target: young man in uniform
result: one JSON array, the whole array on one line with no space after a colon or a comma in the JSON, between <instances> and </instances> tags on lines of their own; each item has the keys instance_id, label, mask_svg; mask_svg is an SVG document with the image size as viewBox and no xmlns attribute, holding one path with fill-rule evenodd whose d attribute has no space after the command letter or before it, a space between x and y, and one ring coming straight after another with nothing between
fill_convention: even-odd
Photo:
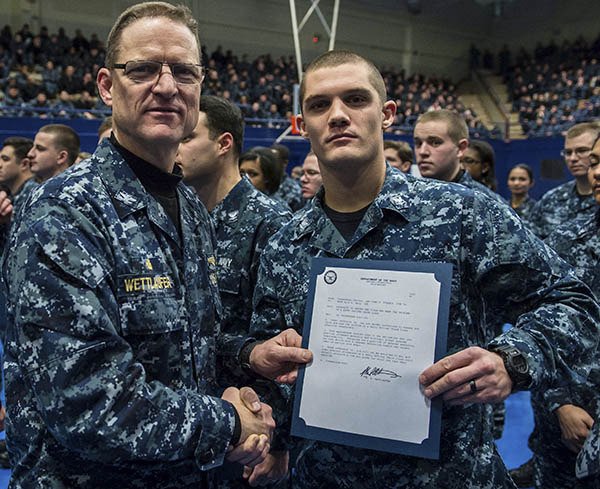
<instances>
[{"instance_id":1,"label":"young man in uniform","mask_svg":"<svg viewBox=\"0 0 600 489\"><path fill-rule=\"evenodd\" d=\"M595 202L587 176L589 164L589 157L596 135L600 128L600 122L587 122L574 125L567 131L563 150L561 154L564 158L568 170L575 179L546 192L536 204L529 219L532 229L540 238L544 239L558 226L581 216L592 216L595 212Z\"/></svg>"},{"instance_id":2,"label":"young man in uniform","mask_svg":"<svg viewBox=\"0 0 600 489\"><path fill-rule=\"evenodd\" d=\"M253 329L256 338L268 337L286 327L300 331L303 326L311 258L315 256L355 259L442 262L453 264L453 271L448 340L448 356L423 371L415 382L419 382L427 399L441 396L444 400L440 460L429 460L318 442L308 443L297 464L297 488L436 488L515 487L493 445L489 403L505 399L511 391L544 385L558 376L568 377L575 370L584 375L598 340L598 307L587 288L569 274L569 269L553 252L526 230L517 216L505 206L467 188L429 180L418 180L386 167L383 151L383 132L393 121L396 109L395 102L387 101L383 79L374 65L357 54L344 51L331 51L317 58L307 68L301 88L301 131L309 140L322 168L323 188L309 206L296 214L263 251L254 302ZM497 337L484 319L488 315L496 315L516 325L511 330ZM242 350L251 368L258 362L263 344L247 345ZM438 148L438 138L425 137L421 144Z\"/></svg>"},{"instance_id":3,"label":"young man in uniform","mask_svg":"<svg viewBox=\"0 0 600 489\"><path fill-rule=\"evenodd\" d=\"M423 113L417 120L414 130L414 144L417 163L421 176L446 182L458 183L472 189L477 190L497 201L507 205L504 199L484 185L474 180L466 170L462 168L460 161L469 145L469 137L468 128L463 118L458 113L445 109Z\"/></svg>"},{"instance_id":4,"label":"young man in uniform","mask_svg":"<svg viewBox=\"0 0 600 489\"><path fill-rule=\"evenodd\" d=\"M560 386L550 391L536 393L537 400L534 404L534 413L537 430L532 440L534 475L535 487L541 489L559 489L567 487L571 489L594 489L598 487L598 478L593 478L593 459L590 452L587 458L584 453L581 457L582 461L588 461L587 476L577 480L575 468L577 456L597 422L600 405L600 365L597 352L594 365L588 378L583 381L566 386ZM600 295L600 263L598 259L600 247L600 140L597 136L588 157L589 165L587 176L596 204L596 214L580 217L562 224L551 233L545 241L550 246L568 263L574 267L575 274L591 288L598 299Z\"/></svg>"},{"instance_id":5,"label":"young man in uniform","mask_svg":"<svg viewBox=\"0 0 600 489\"><path fill-rule=\"evenodd\" d=\"M36 180L41 183L64 171L75 163L79 154L80 148L80 142L79 137L75 131L68 126L61 124L51 124L41 127L35 136L34 143L28 155L31 170L34 175Z\"/></svg>"}]
</instances>

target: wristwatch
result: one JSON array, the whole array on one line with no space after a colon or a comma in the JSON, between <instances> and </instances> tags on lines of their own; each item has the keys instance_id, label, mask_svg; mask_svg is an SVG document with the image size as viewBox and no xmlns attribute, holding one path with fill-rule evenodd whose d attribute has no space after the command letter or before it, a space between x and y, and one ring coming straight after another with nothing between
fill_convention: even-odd
<instances>
[{"instance_id":1,"label":"wristwatch","mask_svg":"<svg viewBox=\"0 0 600 489\"><path fill-rule=\"evenodd\" d=\"M512 346L493 346L489 348L489 350L501 356L503 362L508 374L512 381L512 392L529 389L532 379L526 357L516 348Z\"/></svg>"},{"instance_id":2,"label":"wristwatch","mask_svg":"<svg viewBox=\"0 0 600 489\"><path fill-rule=\"evenodd\" d=\"M265 341L257 341L253 339L250 339L243 345L240 351L238 358L243 370L247 373L256 376L251 367L250 362L250 356L253 349L258 345Z\"/></svg>"}]
</instances>

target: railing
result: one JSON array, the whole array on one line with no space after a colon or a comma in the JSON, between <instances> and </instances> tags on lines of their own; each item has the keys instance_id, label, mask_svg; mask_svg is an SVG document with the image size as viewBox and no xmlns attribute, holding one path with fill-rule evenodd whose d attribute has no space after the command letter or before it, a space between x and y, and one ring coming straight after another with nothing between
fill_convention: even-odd
<instances>
[{"instance_id":1,"label":"railing","mask_svg":"<svg viewBox=\"0 0 600 489\"><path fill-rule=\"evenodd\" d=\"M472 70L471 74L474 81L480 85L489 95L503 120L498 122L503 126L503 136L508 141L510 132L510 118L504 108L504 103L496 92L493 87L492 88L477 70Z\"/></svg>"}]
</instances>

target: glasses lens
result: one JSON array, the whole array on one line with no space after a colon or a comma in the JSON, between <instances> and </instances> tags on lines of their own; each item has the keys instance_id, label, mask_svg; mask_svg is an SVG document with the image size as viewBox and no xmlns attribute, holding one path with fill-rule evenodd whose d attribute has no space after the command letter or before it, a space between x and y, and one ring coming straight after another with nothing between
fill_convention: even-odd
<instances>
[{"instance_id":1,"label":"glasses lens","mask_svg":"<svg viewBox=\"0 0 600 489\"><path fill-rule=\"evenodd\" d=\"M575 150L570 149L562 150L560 154L564 157L571 157L574 153L579 157L584 157L588 155L591 151L591 148L582 147L578 148L575 148Z\"/></svg>"},{"instance_id":2,"label":"glasses lens","mask_svg":"<svg viewBox=\"0 0 600 489\"><path fill-rule=\"evenodd\" d=\"M198 83L202 81L202 68L199 66L191 64L172 64L171 67L173 75L177 82L184 84L193 84Z\"/></svg>"},{"instance_id":3,"label":"glasses lens","mask_svg":"<svg viewBox=\"0 0 600 489\"><path fill-rule=\"evenodd\" d=\"M124 72L126 76L137 82L145 82L154 80L161 69L163 65L159 62L153 61L130 61L126 63Z\"/></svg>"}]
</instances>

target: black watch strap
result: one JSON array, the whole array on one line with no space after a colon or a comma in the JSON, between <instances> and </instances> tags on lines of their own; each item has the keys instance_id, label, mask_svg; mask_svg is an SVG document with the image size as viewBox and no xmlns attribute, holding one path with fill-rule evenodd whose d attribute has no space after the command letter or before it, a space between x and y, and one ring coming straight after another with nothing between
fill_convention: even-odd
<instances>
[{"instance_id":1,"label":"black watch strap","mask_svg":"<svg viewBox=\"0 0 600 489\"><path fill-rule=\"evenodd\" d=\"M530 387L532 380L527 359L520 350L512 346L504 345L506 346L493 346L489 348L489 350L500 355L502 359L507 372L511 379L513 384L512 388L512 392L528 389Z\"/></svg>"},{"instance_id":2,"label":"black watch strap","mask_svg":"<svg viewBox=\"0 0 600 489\"><path fill-rule=\"evenodd\" d=\"M239 355L239 360L242 367L246 373L257 375L252 372L250 364L250 356L253 349L258 345L265 341L250 340L245 343L241 349Z\"/></svg>"}]
</instances>

